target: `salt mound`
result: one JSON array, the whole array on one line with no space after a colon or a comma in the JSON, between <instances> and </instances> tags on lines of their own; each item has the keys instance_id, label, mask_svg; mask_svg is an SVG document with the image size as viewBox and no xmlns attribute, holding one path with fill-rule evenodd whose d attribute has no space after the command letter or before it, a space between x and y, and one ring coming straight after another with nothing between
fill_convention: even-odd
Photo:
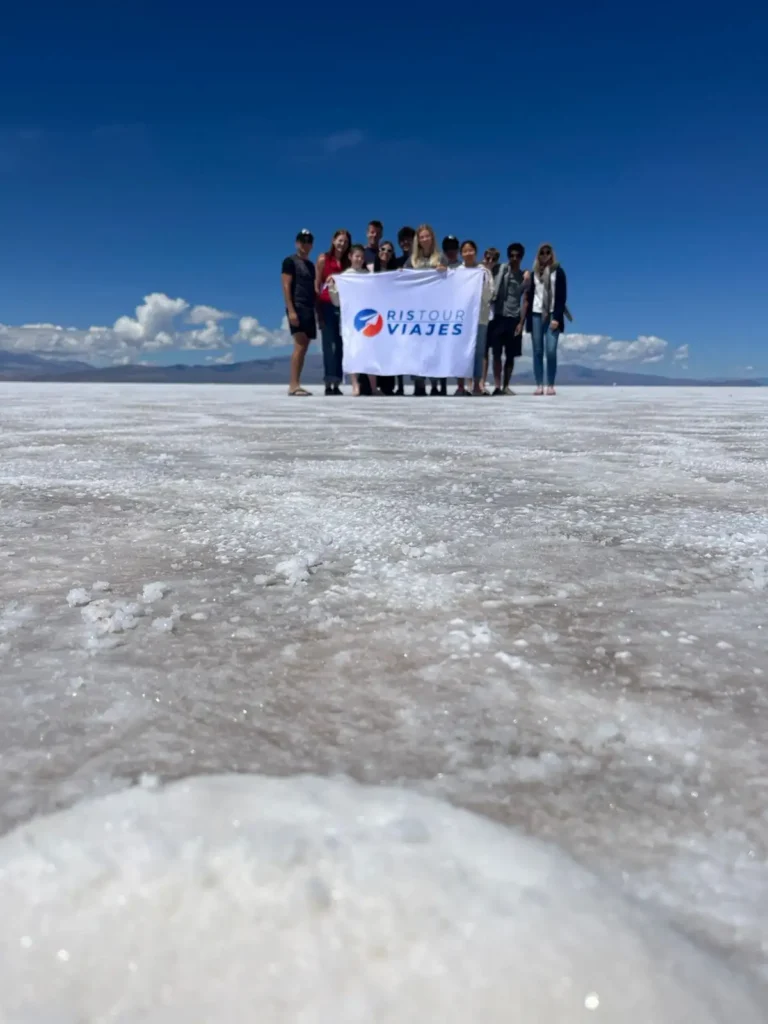
<instances>
[{"instance_id":1,"label":"salt mound","mask_svg":"<svg viewBox=\"0 0 768 1024\"><path fill-rule=\"evenodd\" d=\"M755 1024L766 1019L737 977L610 893L556 850L446 805L399 790L361 787L351 782L307 777L285 779L224 775L192 779L163 788L139 787L33 821L0 840L0 1020L31 1024L109 1022L130 1024L232 1024L237 1021L289 1024L572 1024L594 1020L595 1024Z\"/></svg>"}]
</instances>

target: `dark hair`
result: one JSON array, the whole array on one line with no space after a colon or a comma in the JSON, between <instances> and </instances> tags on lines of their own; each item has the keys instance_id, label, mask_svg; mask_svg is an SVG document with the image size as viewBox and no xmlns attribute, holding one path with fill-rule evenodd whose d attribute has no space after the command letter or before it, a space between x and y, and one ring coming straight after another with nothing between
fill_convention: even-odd
<instances>
[{"instance_id":1,"label":"dark hair","mask_svg":"<svg viewBox=\"0 0 768 1024\"><path fill-rule=\"evenodd\" d=\"M471 246L477 253L478 249L477 244L473 240L469 239L461 243L460 249L462 249L466 246Z\"/></svg>"},{"instance_id":2,"label":"dark hair","mask_svg":"<svg viewBox=\"0 0 768 1024\"><path fill-rule=\"evenodd\" d=\"M368 227L374 226L379 232L383 232L383 225L381 221L377 220L371 220L368 225Z\"/></svg>"},{"instance_id":3,"label":"dark hair","mask_svg":"<svg viewBox=\"0 0 768 1024\"><path fill-rule=\"evenodd\" d=\"M380 256L377 262L380 270L391 270L396 269L393 265L396 258L394 244L390 241L384 240L379 243L379 252L384 245L389 246L392 250L392 256L386 264L382 263Z\"/></svg>"},{"instance_id":4,"label":"dark hair","mask_svg":"<svg viewBox=\"0 0 768 1024\"><path fill-rule=\"evenodd\" d=\"M348 249L348 253L351 257L352 252L357 251L361 251L364 255L365 251L365 246L359 243L351 244L349 251Z\"/></svg>"},{"instance_id":5,"label":"dark hair","mask_svg":"<svg viewBox=\"0 0 768 1024\"><path fill-rule=\"evenodd\" d=\"M525 254L525 248L522 243L516 242L512 242L507 248L507 256L510 257L513 251L519 251L522 258Z\"/></svg>"},{"instance_id":6,"label":"dark hair","mask_svg":"<svg viewBox=\"0 0 768 1024\"><path fill-rule=\"evenodd\" d=\"M397 238L398 240L398 244L401 244L406 239L412 242L416 235L415 229L409 226L404 226L399 230Z\"/></svg>"},{"instance_id":7,"label":"dark hair","mask_svg":"<svg viewBox=\"0 0 768 1024\"><path fill-rule=\"evenodd\" d=\"M350 232L346 229L337 229L332 236L330 246L326 253L326 257L335 257L335 252L333 244L338 235L344 235L347 240L347 247L341 259L342 270L347 269L349 265L349 255L352 245L352 240Z\"/></svg>"}]
</instances>

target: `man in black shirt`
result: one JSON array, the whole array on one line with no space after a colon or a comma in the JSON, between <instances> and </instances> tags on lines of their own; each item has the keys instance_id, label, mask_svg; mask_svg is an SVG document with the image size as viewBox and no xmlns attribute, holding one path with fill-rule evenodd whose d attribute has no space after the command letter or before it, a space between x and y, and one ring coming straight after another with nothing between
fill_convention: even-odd
<instances>
[{"instance_id":1,"label":"man in black shirt","mask_svg":"<svg viewBox=\"0 0 768 1024\"><path fill-rule=\"evenodd\" d=\"M493 353L494 390L492 395L513 395L510 384L515 361L522 353L522 339L527 310L527 295L529 276L521 267L525 252L523 244L516 242L508 245L508 263L502 266L495 281L494 287L492 328L489 332L491 336L490 346ZM504 355L504 369L502 382L502 355Z\"/></svg>"},{"instance_id":2,"label":"man in black shirt","mask_svg":"<svg viewBox=\"0 0 768 1024\"><path fill-rule=\"evenodd\" d=\"M316 338L316 313L315 268L309 257L314 241L312 233L305 228L296 235L296 254L283 260L281 279L287 317L294 343L290 371L289 396L308 396L312 394L301 386L300 379L310 341Z\"/></svg>"}]
</instances>

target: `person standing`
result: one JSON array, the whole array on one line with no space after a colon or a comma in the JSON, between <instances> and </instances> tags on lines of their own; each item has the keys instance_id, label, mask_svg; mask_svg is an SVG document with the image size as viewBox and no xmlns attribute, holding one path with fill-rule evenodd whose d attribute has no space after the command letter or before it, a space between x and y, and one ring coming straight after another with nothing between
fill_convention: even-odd
<instances>
[{"instance_id":1,"label":"person standing","mask_svg":"<svg viewBox=\"0 0 768 1024\"><path fill-rule=\"evenodd\" d=\"M458 268L462 263L460 256L460 244L458 238L452 235L448 235L443 239L442 248L441 265L447 268L452 269Z\"/></svg>"},{"instance_id":2,"label":"person standing","mask_svg":"<svg viewBox=\"0 0 768 1024\"><path fill-rule=\"evenodd\" d=\"M483 357L481 379L473 381L473 393L488 397L489 393L486 389L486 382L488 371L488 358L490 350L490 338L494 316L493 302L490 303L488 330L486 336L486 348ZM496 281L500 272L500 251L494 247L490 247L485 250L483 258L483 266L490 272L495 290Z\"/></svg>"},{"instance_id":3,"label":"person standing","mask_svg":"<svg viewBox=\"0 0 768 1024\"><path fill-rule=\"evenodd\" d=\"M383 232L383 223L378 220L371 220L368 225L366 233L367 244L364 249L364 261L366 269L371 273L379 272L380 268L379 250L380 242ZM376 393L375 379L366 374L358 374L357 383L353 388L354 394L369 395Z\"/></svg>"},{"instance_id":4,"label":"person standing","mask_svg":"<svg viewBox=\"0 0 768 1024\"><path fill-rule=\"evenodd\" d=\"M436 236L432 226L423 223L416 231L412 251L403 267L407 269L421 270L426 269L437 269L443 265L440 251L438 250Z\"/></svg>"},{"instance_id":5,"label":"person standing","mask_svg":"<svg viewBox=\"0 0 768 1024\"><path fill-rule=\"evenodd\" d=\"M566 314L567 290L567 280L565 272L557 261L551 244L545 243L539 247L528 286L528 301L526 325L532 337L534 376L536 382L535 395L556 395L555 384L557 368L557 350L560 333L564 330L564 318ZM544 356L546 350L546 393L544 389Z\"/></svg>"},{"instance_id":6,"label":"person standing","mask_svg":"<svg viewBox=\"0 0 768 1024\"><path fill-rule=\"evenodd\" d=\"M380 242L383 232L383 223L378 220L371 220L368 225L366 233L367 244L364 248L364 261L366 269L371 273L379 272L381 268L379 254ZM369 375L359 373L356 394L369 395L375 393L375 387L371 386Z\"/></svg>"},{"instance_id":7,"label":"person standing","mask_svg":"<svg viewBox=\"0 0 768 1024\"><path fill-rule=\"evenodd\" d=\"M486 350L486 338L490 313L490 309L494 286L493 278L489 269L483 265L484 277L476 340L473 370L472 391L467 391L464 378L457 378L457 389L454 395L459 396L471 394L476 395L483 395L480 385L482 376L482 368ZM471 269L478 268L477 255L477 244L470 239L461 244L462 266Z\"/></svg>"},{"instance_id":8,"label":"person standing","mask_svg":"<svg viewBox=\"0 0 768 1024\"><path fill-rule=\"evenodd\" d=\"M314 265L309 258L314 240L312 233L304 228L296 235L296 253L285 258L282 265L281 283L287 317L294 346L291 361L288 394L292 396L310 396L311 392L302 387L300 381L309 344L316 336L316 298L315 287L316 273Z\"/></svg>"},{"instance_id":9,"label":"person standing","mask_svg":"<svg viewBox=\"0 0 768 1024\"><path fill-rule=\"evenodd\" d=\"M494 287L494 315L490 331L490 347L493 354L494 396L515 394L509 386L514 368L515 359L522 355L522 337L526 316L528 299L526 286L528 275L524 273L521 266L525 251L522 243L514 242L507 247L508 262L501 267Z\"/></svg>"},{"instance_id":10,"label":"person standing","mask_svg":"<svg viewBox=\"0 0 768 1024\"><path fill-rule=\"evenodd\" d=\"M352 394L356 397L366 394L377 394L377 375L352 373L350 377L352 385ZM365 274L369 273L368 269L365 264L365 249L362 245L354 244L349 251L349 265L342 275L357 274ZM338 307L340 303L335 277L333 276L327 280L329 295L333 304ZM370 389L365 391L361 386L363 377L370 382Z\"/></svg>"},{"instance_id":11,"label":"person standing","mask_svg":"<svg viewBox=\"0 0 768 1024\"><path fill-rule=\"evenodd\" d=\"M367 244L364 251L365 257L365 263L369 272L378 272L380 268L379 261L379 252L380 244L383 233L383 225L381 221L377 220L373 220L369 222L366 234Z\"/></svg>"},{"instance_id":12,"label":"person standing","mask_svg":"<svg viewBox=\"0 0 768 1024\"><path fill-rule=\"evenodd\" d=\"M394 244L390 241L383 241L380 246L379 253L379 272L385 272L397 270ZM395 395L396 379L394 376L386 376L382 375L377 378L379 390L386 395ZM401 375L397 380L399 394L404 394L403 385L403 379Z\"/></svg>"},{"instance_id":13,"label":"person standing","mask_svg":"<svg viewBox=\"0 0 768 1024\"><path fill-rule=\"evenodd\" d=\"M396 270L396 259L394 245L391 241L383 241L380 246L378 254L379 258L379 272Z\"/></svg>"},{"instance_id":14,"label":"person standing","mask_svg":"<svg viewBox=\"0 0 768 1024\"><path fill-rule=\"evenodd\" d=\"M398 233L398 244L401 250L401 255L397 257L394 262L395 269L402 269L406 266L412 250L416 233L412 227L408 226L403 226ZM397 375L397 387L394 393L398 396L405 396L404 383L404 379L402 375Z\"/></svg>"},{"instance_id":15,"label":"person standing","mask_svg":"<svg viewBox=\"0 0 768 1024\"><path fill-rule=\"evenodd\" d=\"M461 261L459 253L460 249L460 244L458 238L452 235L444 236L442 243L442 251L439 262L439 266L448 269L455 269L461 266ZM430 378L431 385L430 396L447 396L447 378Z\"/></svg>"},{"instance_id":16,"label":"person standing","mask_svg":"<svg viewBox=\"0 0 768 1024\"><path fill-rule=\"evenodd\" d=\"M404 226L398 231L398 244L400 247L402 255L396 258L395 263L395 268L400 269L404 268L410 256L413 246L416 233L412 227Z\"/></svg>"},{"instance_id":17,"label":"person standing","mask_svg":"<svg viewBox=\"0 0 768 1024\"><path fill-rule=\"evenodd\" d=\"M483 263L491 273L495 281L496 278L500 270L500 266L499 262L500 258L500 251L494 247L490 247L485 250L483 258Z\"/></svg>"},{"instance_id":18,"label":"person standing","mask_svg":"<svg viewBox=\"0 0 768 1024\"><path fill-rule=\"evenodd\" d=\"M405 269L421 270L430 269L439 269L443 266L441 253L438 249L435 233L432 227L427 224L422 224L417 229L411 254L405 264ZM426 382L424 377L413 377L414 385L413 397L424 397L426 393ZM435 393L433 384L433 394Z\"/></svg>"},{"instance_id":19,"label":"person standing","mask_svg":"<svg viewBox=\"0 0 768 1024\"><path fill-rule=\"evenodd\" d=\"M316 275L317 308L319 325L321 330L325 386L325 395L341 395L340 385L343 379L343 345L341 336L339 308L332 302L327 283L328 279L334 275L342 273L349 267L349 251L352 243L350 233L345 229L339 229L334 234L328 251L320 255L317 262Z\"/></svg>"}]
</instances>

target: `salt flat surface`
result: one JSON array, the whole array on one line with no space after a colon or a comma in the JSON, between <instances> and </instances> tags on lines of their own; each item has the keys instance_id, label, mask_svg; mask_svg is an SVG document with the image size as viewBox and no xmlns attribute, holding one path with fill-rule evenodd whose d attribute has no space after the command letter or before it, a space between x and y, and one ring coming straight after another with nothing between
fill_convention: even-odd
<instances>
[{"instance_id":1,"label":"salt flat surface","mask_svg":"<svg viewBox=\"0 0 768 1024\"><path fill-rule=\"evenodd\" d=\"M768 696L768 392L694 389L562 389L557 399L288 399L281 388L5 384L0 395L0 829L126 786L148 772L164 780L218 772L345 774L365 783L393 784L446 800L546 840L741 972L768 979Z\"/></svg>"},{"instance_id":2,"label":"salt flat surface","mask_svg":"<svg viewBox=\"0 0 768 1024\"><path fill-rule=\"evenodd\" d=\"M762 1024L759 994L732 972L617 897L555 850L461 811L400 789L364 788L343 780L222 775L174 783L156 793L146 784L21 827L0 844L0 1011L2 1019L37 1024L115 1021L124 1024L261 1021L277 1024L421 1024L425 1021L557 1024L596 1021L607 1024Z\"/></svg>"}]
</instances>

